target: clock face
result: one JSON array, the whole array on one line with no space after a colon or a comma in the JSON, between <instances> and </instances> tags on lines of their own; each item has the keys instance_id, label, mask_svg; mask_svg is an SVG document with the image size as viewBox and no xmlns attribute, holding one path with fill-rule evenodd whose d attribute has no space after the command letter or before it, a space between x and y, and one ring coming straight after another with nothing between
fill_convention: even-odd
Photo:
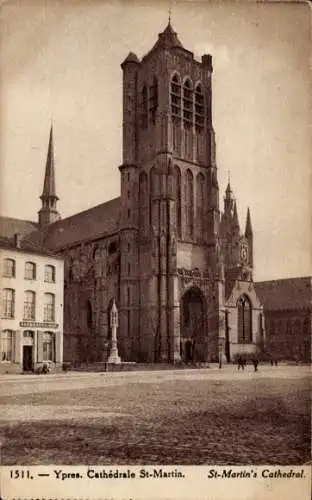
<instances>
[{"instance_id":1,"label":"clock face","mask_svg":"<svg viewBox=\"0 0 312 500\"><path fill-rule=\"evenodd\" d=\"M247 253L247 249L245 246L241 248L240 254L241 256L241 260L245 263L247 261L248 251Z\"/></svg>"}]
</instances>

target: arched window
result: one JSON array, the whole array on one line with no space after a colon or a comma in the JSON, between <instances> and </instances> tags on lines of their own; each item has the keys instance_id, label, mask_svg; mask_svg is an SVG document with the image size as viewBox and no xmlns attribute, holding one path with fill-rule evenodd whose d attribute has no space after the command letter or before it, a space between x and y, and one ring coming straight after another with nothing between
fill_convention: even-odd
<instances>
[{"instance_id":1,"label":"arched window","mask_svg":"<svg viewBox=\"0 0 312 500\"><path fill-rule=\"evenodd\" d=\"M193 124L193 94L192 83L190 79L185 80L185 81L183 85L183 117L184 127L186 128L190 128Z\"/></svg>"},{"instance_id":2,"label":"arched window","mask_svg":"<svg viewBox=\"0 0 312 500\"><path fill-rule=\"evenodd\" d=\"M86 321L88 329L90 333L92 332L93 320L93 316L92 305L90 300L87 300L86 305Z\"/></svg>"},{"instance_id":3,"label":"arched window","mask_svg":"<svg viewBox=\"0 0 312 500\"><path fill-rule=\"evenodd\" d=\"M205 176L201 172L197 175L196 182L196 216L197 236L198 240L202 242L205 240L205 216L204 218L205 210Z\"/></svg>"},{"instance_id":4,"label":"arched window","mask_svg":"<svg viewBox=\"0 0 312 500\"><path fill-rule=\"evenodd\" d=\"M199 132L204 128L204 98L202 86L200 83L196 85L195 92L195 119L196 131Z\"/></svg>"},{"instance_id":5,"label":"arched window","mask_svg":"<svg viewBox=\"0 0 312 500\"><path fill-rule=\"evenodd\" d=\"M48 361L55 362L55 337L54 333L50 332L44 332L43 335L43 346L42 344L43 350L43 361Z\"/></svg>"},{"instance_id":6,"label":"arched window","mask_svg":"<svg viewBox=\"0 0 312 500\"><path fill-rule=\"evenodd\" d=\"M142 128L144 128L144 129L148 127L148 91L146 85L144 85L142 91Z\"/></svg>"},{"instance_id":7,"label":"arched window","mask_svg":"<svg viewBox=\"0 0 312 500\"><path fill-rule=\"evenodd\" d=\"M247 344L252 343L252 306L250 300L246 295L242 295L238 300L238 343Z\"/></svg>"},{"instance_id":8,"label":"arched window","mask_svg":"<svg viewBox=\"0 0 312 500\"><path fill-rule=\"evenodd\" d=\"M204 96L202 86L201 84L197 84L195 90L195 119L196 141L196 157L198 162L204 162L205 158L205 152L204 129Z\"/></svg>"},{"instance_id":9,"label":"arched window","mask_svg":"<svg viewBox=\"0 0 312 500\"><path fill-rule=\"evenodd\" d=\"M44 321L48 322L52 322L55 321L55 298L54 294L50 293L45 293L44 296Z\"/></svg>"},{"instance_id":10,"label":"arched window","mask_svg":"<svg viewBox=\"0 0 312 500\"><path fill-rule=\"evenodd\" d=\"M193 176L192 172L188 169L186 172L186 187L185 191L186 201L186 234L188 238L192 239L193 237L194 212L194 206L193 183Z\"/></svg>"},{"instance_id":11,"label":"arched window","mask_svg":"<svg viewBox=\"0 0 312 500\"><path fill-rule=\"evenodd\" d=\"M142 171L139 176L139 226L142 233L146 234L148 230L148 192L148 178L146 172Z\"/></svg>"},{"instance_id":12,"label":"arched window","mask_svg":"<svg viewBox=\"0 0 312 500\"><path fill-rule=\"evenodd\" d=\"M50 283L54 283L55 281L55 267L51 265L45 265L44 274L44 281Z\"/></svg>"},{"instance_id":13,"label":"arched window","mask_svg":"<svg viewBox=\"0 0 312 500\"><path fill-rule=\"evenodd\" d=\"M182 237L181 236L181 174L179 166L175 166L174 169L174 184L175 192L176 216L176 229L178 238Z\"/></svg>"},{"instance_id":14,"label":"arched window","mask_svg":"<svg viewBox=\"0 0 312 500\"><path fill-rule=\"evenodd\" d=\"M149 106L150 118L151 122L155 125L156 119L156 113L158 106L158 84L157 79L155 76L153 79L153 83L150 87L149 97L150 101L150 108Z\"/></svg>"},{"instance_id":15,"label":"arched window","mask_svg":"<svg viewBox=\"0 0 312 500\"><path fill-rule=\"evenodd\" d=\"M270 336L275 336L276 332L276 323L274 319L271 319L270 324Z\"/></svg>"},{"instance_id":16,"label":"arched window","mask_svg":"<svg viewBox=\"0 0 312 500\"><path fill-rule=\"evenodd\" d=\"M170 95L171 106L172 128L172 141L173 151L179 156L181 156L181 94L181 85L179 76L175 73L171 80Z\"/></svg>"},{"instance_id":17,"label":"arched window","mask_svg":"<svg viewBox=\"0 0 312 500\"><path fill-rule=\"evenodd\" d=\"M188 160L193 160L193 92L191 80L187 79L183 85L183 132L184 154L184 158Z\"/></svg>"},{"instance_id":18,"label":"arched window","mask_svg":"<svg viewBox=\"0 0 312 500\"><path fill-rule=\"evenodd\" d=\"M174 122L180 122L181 118L181 85L180 80L177 74L174 74L174 75L171 80L170 94L171 102L171 112L172 118Z\"/></svg>"},{"instance_id":19,"label":"arched window","mask_svg":"<svg viewBox=\"0 0 312 500\"><path fill-rule=\"evenodd\" d=\"M4 259L3 266L3 275L4 277L8 277L10 278L15 277L15 260L11 259Z\"/></svg>"},{"instance_id":20,"label":"arched window","mask_svg":"<svg viewBox=\"0 0 312 500\"><path fill-rule=\"evenodd\" d=\"M0 361L4 362L8 362L13 361L13 331L9 330L3 330L0 334Z\"/></svg>"},{"instance_id":21,"label":"arched window","mask_svg":"<svg viewBox=\"0 0 312 500\"><path fill-rule=\"evenodd\" d=\"M7 289L3 289L2 294L2 317L5 318L14 318L15 304L15 291L12 289L5 288Z\"/></svg>"},{"instance_id":22,"label":"arched window","mask_svg":"<svg viewBox=\"0 0 312 500\"><path fill-rule=\"evenodd\" d=\"M36 278L36 264L32 262L26 262L25 265L24 275L24 279L31 280L35 280Z\"/></svg>"},{"instance_id":23,"label":"arched window","mask_svg":"<svg viewBox=\"0 0 312 500\"><path fill-rule=\"evenodd\" d=\"M153 201L158 189L157 182L158 181L157 176L155 171L155 167L150 168L149 181L149 197L150 205L149 209L150 215L150 224L151 226L153 221L152 220L153 212L152 208L153 206Z\"/></svg>"},{"instance_id":24,"label":"arched window","mask_svg":"<svg viewBox=\"0 0 312 500\"><path fill-rule=\"evenodd\" d=\"M34 291L27 290L24 294L24 319L27 320L35 320L35 293Z\"/></svg>"}]
</instances>

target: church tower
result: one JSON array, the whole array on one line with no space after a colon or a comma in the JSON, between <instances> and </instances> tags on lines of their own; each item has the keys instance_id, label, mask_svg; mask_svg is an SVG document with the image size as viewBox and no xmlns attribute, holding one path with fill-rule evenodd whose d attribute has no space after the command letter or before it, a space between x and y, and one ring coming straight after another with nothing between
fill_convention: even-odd
<instances>
[{"instance_id":1,"label":"church tower","mask_svg":"<svg viewBox=\"0 0 312 500\"><path fill-rule=\"evenodd\" d=\"M121 66L123 71L123 162L120 167L121 177L121 202L120 237L121 259L120 288L120 333L125 350L122 354L126 359L139 359L153 361L179 361L181 357L181 319L187 325L191 303L203 311L204 307L222 307L222 293L206 281L209 274L221 281L219 237L219 192L215 152L215 138L212 122L211 101L212 56L206 54L198 61L194 59L193 53L185 49L169 21L167 26L151 49L141 60L131 51ZM187 288L192 288L183 319L181 296ZM215 310L205 310L205 317L216 317ZM214 302L205 297L208 293L214 295Z\"/></svg>"},{"instance_id":2,"label":"church tower","mask_svg":"<svg viewBox=\"0 0 312 500\"><path fill-rule=\"evenodd\" d=\"M39 224L41 228L56 221L60 219L60 215L57 210L56 205L59 199L56 194L55 181L54 156L53 133L53 128L51 124L47 157L45 170L45 174L42 194L40 198L42 202L42 206L39 212Z\"/></svg>"}]
</instances>

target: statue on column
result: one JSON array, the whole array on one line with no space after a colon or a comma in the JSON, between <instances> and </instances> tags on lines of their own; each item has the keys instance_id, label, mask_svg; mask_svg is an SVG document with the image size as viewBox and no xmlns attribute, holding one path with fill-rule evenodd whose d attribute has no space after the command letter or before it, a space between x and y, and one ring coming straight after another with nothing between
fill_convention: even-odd
<instances>
[{"instance_id":1,"label":"statue on column","mask_svg":"<svg viewBox=\"0 0 312 500\"><path fill-rule=\"evenodd\" d=\"M110 324L112 333L111 344L110 354L107 363L112 364L119 364L121 363L121 359L118 354L117 338L118 318L118 310L114 299L113 304L111 309L110 318Z\"/></svg>"}]
</instances>

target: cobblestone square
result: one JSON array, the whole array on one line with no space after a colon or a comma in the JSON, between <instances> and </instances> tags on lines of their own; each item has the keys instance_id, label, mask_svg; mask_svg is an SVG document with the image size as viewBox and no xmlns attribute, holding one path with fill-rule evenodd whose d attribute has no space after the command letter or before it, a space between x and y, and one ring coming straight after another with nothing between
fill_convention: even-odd
<instances>
[{"instance_id":1,"label":"cobblestone square","mask_svg":"<svg viewBox=\"0 0 312 500\"><path fill-rule=\"evenodd\" d=\"M178 464L182 465L217 464L243 465L248 464L302 464L310 461L310 383L308 367L283 365L276 367L261 366L256 374L250 366L242 373L231 365L220 370L215 366L205 369L112 373L72 373L38 376L3 376L0 392L0 430L2 465L23 464L103 464Z\"/></svg>"}]
</instances>

